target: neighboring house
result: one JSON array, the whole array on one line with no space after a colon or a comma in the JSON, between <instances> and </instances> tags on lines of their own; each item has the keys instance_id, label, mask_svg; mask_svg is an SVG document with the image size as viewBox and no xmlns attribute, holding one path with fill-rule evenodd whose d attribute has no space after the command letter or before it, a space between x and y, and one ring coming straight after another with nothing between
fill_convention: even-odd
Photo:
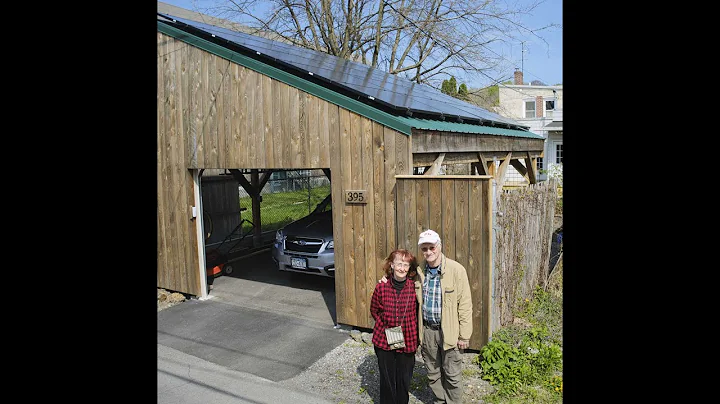
<instances>
[{"instance_id":1,"label":"neighboring house","mask_svg":"<svg viewBox=\"0 0 720 404\"><path fill-rule=\"evenodd\" d=\"M540 181L547 180L547 171L552 165L563 164L563 86L529 85L523 83L523 72L516 69L514 76L514 85L499 84L499 104L495 112L529 127L531 132L541 135L545 138L544 156L537 159L537 168ZM513 168L509 167L505 184L528 184L527 180Z\"/></svg>"}]
</instances>

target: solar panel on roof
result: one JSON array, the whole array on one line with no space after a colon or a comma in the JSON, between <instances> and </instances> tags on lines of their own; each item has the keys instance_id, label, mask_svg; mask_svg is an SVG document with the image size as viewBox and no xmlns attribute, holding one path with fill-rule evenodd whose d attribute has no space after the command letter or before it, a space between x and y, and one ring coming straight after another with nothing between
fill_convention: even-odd
<instances>
[{"instance_id":1,"label":"solar panel on roof","mask_svg":"<svg viewBox=\"0 0 720 404\"><path fill-rule=\"evenodd\" d=\"M307 76L311 76L340 87L356 95L382 104L402 114L410 112L414 114L425 114L437 117L458 118L466 120L492 121L520 127L519 123L443 93L429 86L411 81L366 65L321 52L296 46L195 21L165 14L158 14L232 43L241 48L263 58L270 59L297 70L294 74L301 72Z\"/></svg>"}]
</instances>

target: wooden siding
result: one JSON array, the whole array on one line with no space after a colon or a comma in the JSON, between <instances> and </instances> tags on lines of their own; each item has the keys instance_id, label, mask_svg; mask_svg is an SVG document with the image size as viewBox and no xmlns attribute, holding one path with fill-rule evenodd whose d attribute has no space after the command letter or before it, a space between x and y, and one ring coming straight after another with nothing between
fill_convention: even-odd
<instances>
[{"instance_id":1,"label":"wooden siding","mask_svg":"<svg viewBox=\"0 0 720 404\"><path fill-rule=\"evenodd\" d=\"M398 247L409 249L421 260L422 256L417 244L418 236L423 230L434 229L439 233L443 242L443 252L446 256L459 262L466 268L472 293L473 309L473 332L470 342L470 349L479 349L488 342L490 334L491 281L492 223L492 176L408 176L402 175L396 177L397 185L397 231Z\"/></svg>"},{"instance_id":2,"label":"wooden siding","mask_svg":"<svg viewBox=\"0 0 720 404\"><path fill-rule=\"evenodd\" d=\"M192 293L199 293L200 285L199 270L187 270L198 267L197 236L191 214L194 203L192 172L187 169L189 164L187 151L185 147L185 137L190 128L186 107L190 99L187 84L188 59L190 51L186 45L158 33L157 123L157 233L158 262L157 269L158 286L171 290Z\"/></svg>"},{"instance_id":3,"label":"wooden siding","mask_svg":"<svg viewBox=\"0 0 720 404\"><path fill-rule=\"evenodd\" d=\"M389 252L397 246L395 227L395 175L412 173L411 137L303 91L158 32L158 287L200 296L199 263L195 222L191 217L193 202L192 169L305 169L330 168L336 264L336 306L338 323L368 328L372 326L369 304L374 285L381 276L381 264ZM366 205L346 205L343 191L347 189L365 189L370 200Z\"/></svg>"}]
</instances>

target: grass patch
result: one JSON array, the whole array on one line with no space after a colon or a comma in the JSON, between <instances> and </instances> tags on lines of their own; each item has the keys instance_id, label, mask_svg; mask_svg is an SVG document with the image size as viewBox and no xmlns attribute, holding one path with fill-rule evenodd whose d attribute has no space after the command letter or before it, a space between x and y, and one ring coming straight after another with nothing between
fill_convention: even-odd
<instances>
[{"instance_id":1,"label":"grass patch","mask_svg":"<svg viewBox=\"0 0 720 404\"><path fill-rule=\"evenodd\" d=\"M263 194L260 211L261 227L262 232L274 231L296 220L308 215L331 191L330 185L297 191ZM248 208L242 214L245 219L252 220L252 200L250 196L240 198L240 208ZM250 224L244 223L242 227L243 233L252 229Z\"/></svg>"}]
</instances>

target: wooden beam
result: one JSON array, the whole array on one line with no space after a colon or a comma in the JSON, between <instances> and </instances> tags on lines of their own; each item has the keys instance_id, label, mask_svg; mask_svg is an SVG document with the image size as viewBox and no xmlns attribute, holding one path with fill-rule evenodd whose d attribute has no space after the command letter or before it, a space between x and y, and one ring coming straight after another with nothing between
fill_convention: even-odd
<instances>
[{"instance_id":1,"label":"wooden beam","mask_svg":"<svg viewBox=\"0 0 720 404\"><path fill-rule=\"evenodd\" d=\"M494 160L490 161L489 160L487 167L488 174L493 176L494 177L497 171L496 166Z\"/></svg>"},{"instance_id":2,"label":"wooden beam","mask_svg":"<svg viewBox=\"0 0 720 404\"><path fill-rule=\"evenodd\" d=\"M524 165L518 160L512 159L514 160L510 160L510 165L511 165L517 170L519 174L526 178L527 178L527 171L528 171Z\"/></svg>"},{"instance_id":3,"label":"wooden beam","mask_svg":"<svg viewBox=\"0 0 720 404\"><path fill-rule=\"evenodd\" d=\"M439 172L442 164L445 157L445 153L440 153L432 165L431 165L430 169L425 172L424 171L424 175L438 175Z\"/></svg>"},{"instance_id":4,"label":"wooden beam","mask_svg":"<svg viewBox=\"0 0 720 404\"><path fill-rule=\"evenodd\" d=\"M536 158L531 157L530 153L526 153L525 160L525 164L528 168L527 177L530 184L536 184L538 180L537 169L537 163Z\"/></svg>"},{"instance_id":5,"label":"wooden beam","mask_svg":"<svg viewBox=\"0 0 720 404\"><path fill-rule=\"evenodd\" d=\"M425 130L414 130L412 136L412 154L423 153L476 152L480 151L485 152L493 152L498 153L508 151L516 153L520 153L530 150L542 151L544 147L544 139L494 135L476 134L468 134L452 132L441 132Z\"/></svg>"},{"instance_id":6,"label":"wooden beam","mask_svg":"<svg viewBox=\"0 0 720 404\"><path fill-rule=\"evenodd\" d=\"M264 172L262 177L259 181L258 188L258 190L262 190L270 178L273 172L273 170L268 170L270 171ZM262 201L262 198L259 199Z\"/></svg>"},{"instance_id":7,"label":"wooden beam","mask_svg":"<svg viewBox=\"0 0 720 404\"><path fill-rule=\"evenodd\" d=\"M252 198L256 198L260 197L259 190L251 185L240 171L236 169L230 169L229 171L238 182Z\"/></svg>"},{"instance_id":8,"label":"wooden beam","mask_svg":"<svg viewBox=\"0 0 720 404\"><path fill-rule=\"evenodd\" d=\"M488 160L484 157L482 153L477 153L479 164L478 169L482 168L483 171L478 173L481 175L490 175L490 170L489 172L490 165L494 163L493 162Z\"/></svg>"},{"instance_id":9,"label":"wooden beam","mask_svg":"<svg viewBox=\"0 0 720 404\"><path fill-rule=\"evenodd\" d=\"M509 150L495 152L489 151L463 152L445 152L445 157L442 163L447 165L454 164L468 164L478 162L478 156L481 155L486 160L492 160L495 156L504 155L511 151ZM437 157L437 153L413 153L413 167L424 167L432 165ZM532 157L542 157L543 150L527 150L525 151L514 151L512 159L522 159L525 154L529 152Z\"/></svg>"},{"instance_id":10,"label":"wooden beam","mask_svg":"<svg viewBox=\"0 0 720 404\"><path fill-rule=\"evenodd\" d=\"M511 160L511 155L510 151L502 161L495 176L495 179L498 185L498 186L502 187L504 183L506 172L507 174L507 169Z\"/></svg>"},{"instance_id":11,"label":"wooden beam","mask_svg":"<svg viewBox=\"0 0 720 404\"><path fill-rule=\"evenodd\" d=\"M258 191L256 196L251 197L252 203L253 233L253 247L257 247L260 245L262 233L261 230L261 214L260 203L262 199L259 192L264 185L260 185L259 175L258 170L254 169L251 172L251 183L254 189ZM266 182L270 175L271 174L266 173L264 176Z\"/></svg>"}]
</instances>

